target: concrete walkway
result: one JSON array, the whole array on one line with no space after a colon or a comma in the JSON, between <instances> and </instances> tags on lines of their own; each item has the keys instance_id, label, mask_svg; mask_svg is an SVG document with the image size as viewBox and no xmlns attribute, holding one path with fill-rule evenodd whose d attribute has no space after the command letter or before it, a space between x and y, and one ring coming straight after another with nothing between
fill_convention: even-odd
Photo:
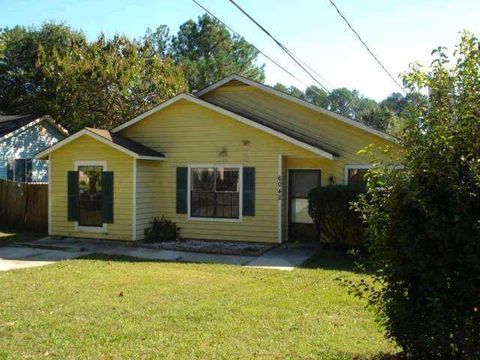
<instances>
[{"instance_id":1,"label":"concrete walkway","mask_svg":"<svg viewBox=\"0 0 480 360\"><path fill-rule=\"evenodd\" d=\"M315 253L315 248L307 245L297 244L287 246L283 245L274 248L257 257L251 256L226 255L156 249L138 246L131 246L119 243L69 238L60 239L52 238L45 238L26 244L20 244L0 247L0 271L20 268L40 266L95 253L110 255L129 256L149 260L207 263L216 263L268 269L291 270L299 266Z\"/></svg>"}]
</instances>

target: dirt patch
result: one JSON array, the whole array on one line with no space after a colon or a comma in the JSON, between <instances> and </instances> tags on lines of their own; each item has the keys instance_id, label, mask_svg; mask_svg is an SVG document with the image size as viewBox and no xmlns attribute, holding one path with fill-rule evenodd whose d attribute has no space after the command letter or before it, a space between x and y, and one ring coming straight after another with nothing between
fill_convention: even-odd
<instances>
[{"instance_id":1,"label":"dirt patch","mask_svg":"<svg viewBox=\"0 0 480 360\"><path fill-rule=\"evenodd\" d=\"M158 243L146 244L142 244L143 247L158 249L194 252L230 255L253 256L258 256L270 249L276 246L276 244L253 243L225 241L205 240L177 240L175 241L169 241Z\"/></svg>"}]
</instances>

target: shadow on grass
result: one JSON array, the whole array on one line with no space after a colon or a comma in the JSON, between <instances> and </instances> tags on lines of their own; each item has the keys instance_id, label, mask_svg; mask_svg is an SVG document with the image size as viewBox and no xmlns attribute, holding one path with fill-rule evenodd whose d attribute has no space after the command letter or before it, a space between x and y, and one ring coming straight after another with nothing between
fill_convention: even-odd
<instances>
[{"instance_id":1,"label":"shadow on grass","mask_svg":"<svg viewBox=\"0 0 480 360\"><path fill-rule=\"evenodd\" d=\"M365 263L365 259L361 256L348 253L346 251L321 249L312 257L304 263L302 264L300 268L311 269L320 269L345 271L368 274L372 272L372 268L367 266Z\"/></svg>"}]
</instances>

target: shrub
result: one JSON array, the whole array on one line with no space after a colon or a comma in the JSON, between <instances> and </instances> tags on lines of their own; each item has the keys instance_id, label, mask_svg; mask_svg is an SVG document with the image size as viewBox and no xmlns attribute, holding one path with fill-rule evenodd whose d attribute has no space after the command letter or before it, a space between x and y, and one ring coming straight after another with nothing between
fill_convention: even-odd
<instances>
[{"instance_id":1,"label":"shrub","mask_svg":"<svg viewBox=\"0 0 480 360\"><path fill-rule=\"evenodd\" d=\"M427 72L415 67L405 78L405 82L414 91L430 89L430 105L426 107L412 106L404 133L400 140L405 150L403 171L396 171L382 166L371 173L367 194L361 197L358 206L366 225L366 237L375 267L374 277L378 286L372 288L367 285L356 287L368 296L387 332L387 336L395 340L403 349L405 357L419 359L480 359L480 112L480 41L471 35L465 33L457 50L455 62L451 64L442 47L435 51L438 57Z\"/></svg>"},{"instance_id":2,"label":"shrub","mask_svg":"<svg viewBox=\"0 0 480 360\"><path fill-rule=\"evenodd\" d=\"M174 222L168 219L162 215L159 220L156 216L150 224L150 227L144 230L145 238L145 242L159 242L171 240L174 240L178 238L179 229Z\"/></svg>"},{"instance_id":3,"label":"shrub","mask_svg":"<svg viewBox=\"0 0 480 360\"><path fill-rule=\"evenodd\" d=\"M359 248L363 246L363 226L358 214L352 209L351 204L357 200L359 195L364 191L364 187L357 185L332 185L325 187L319 187L312 190L309 194L309 213L313 220L317 230L320 242L334 247L345 248Z\"/></svg>"}]
</instances>

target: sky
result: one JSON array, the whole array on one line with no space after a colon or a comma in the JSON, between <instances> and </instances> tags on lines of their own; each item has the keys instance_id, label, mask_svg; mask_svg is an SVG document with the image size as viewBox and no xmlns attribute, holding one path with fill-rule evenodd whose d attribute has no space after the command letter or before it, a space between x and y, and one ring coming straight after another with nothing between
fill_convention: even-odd
<instances>
[{"instance_id":1,"label":"sky","mask_svg":"<svg viewBox=\"0 0 480 360\"><path fill-rule=\"evenodd\" d=\"M337 14L328 0L235 0L297 56L321 75L322 82L330 89L341 87L359 90L363 95L379 101L398 89L394 82L385 74ZM480 0L336 0L337 5L384 65L396 76L408 70L409 63L417 61L428 65L431 60L431 50L441 45L453 51L460 38L460 31L468 30L480 36ZM189 19L194 19L205 13L190 0L15 0L0 0L0 27L40 25L49 20L65 22L74 28L82 31L93 41L102 31L108 36L118 33L134 38L142 36L147 28L153 29L162 24L168 25L172 34L177 32L179 26ZM294 79L260 55L259 62L265 63L266 83L272 85L278 82L303 88L313 82L281 49L227 0L197 0L203 5L245 38L291 71L298 80Z\"/></svg>"}]
</instances>

